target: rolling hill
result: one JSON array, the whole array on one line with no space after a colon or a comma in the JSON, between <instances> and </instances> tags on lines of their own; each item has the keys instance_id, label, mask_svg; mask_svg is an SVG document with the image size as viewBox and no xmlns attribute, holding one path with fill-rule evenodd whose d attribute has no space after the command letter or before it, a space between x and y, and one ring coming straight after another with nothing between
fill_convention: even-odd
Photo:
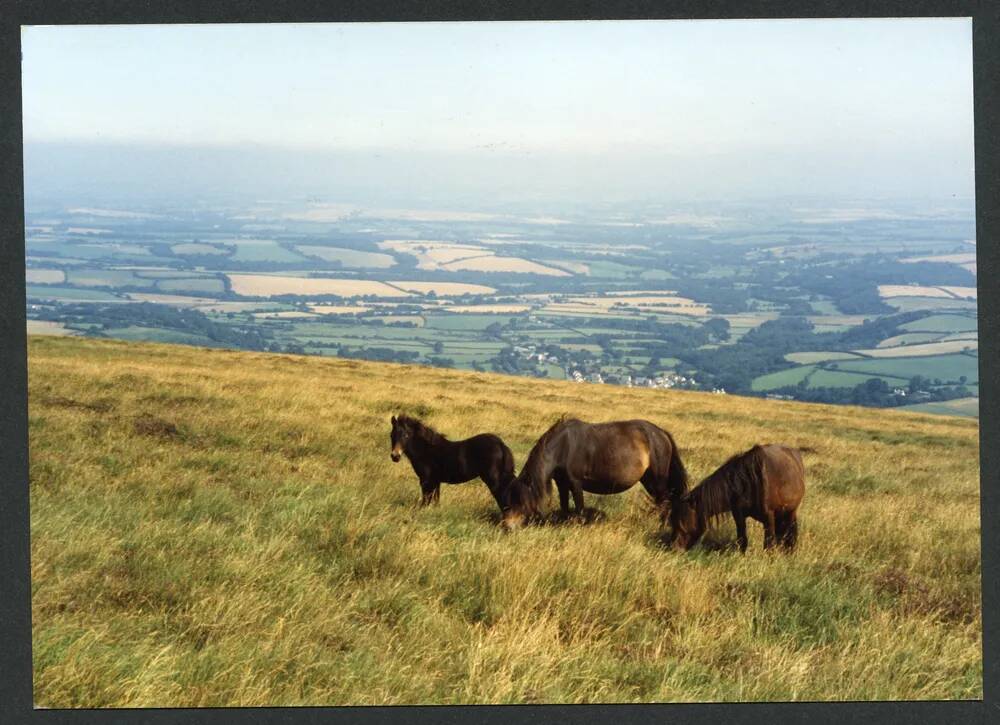
<instances>
[{"instance_id":1,"label":"rolling hill","mask_svg":"<svg viewBox=\"0 0 1000 725\"><path fill-rule=\"evenodd\" d=\"M982 698L978 421L900 411L817 405L677 391L629 389L370 362L64 337L29 337L29 405L34 701L44 707L112 707L561 702L933 699ZM684 554L664 548L640 486L620 496L586 498L604 513L589 524L553 522L505 534L483 483L443 487L440 506L418 509L418 487L410 466L389 459L389 417L400 411L419 416L454 439L490 430L508 441L519 467L536 438L563 412L593 421L643 417L672 431L694 484L738 450L766 441L809 447L799 549L791 555L763 553L761 527L752 522L747 556L732 551L733 527L728 520L701 545Z\"/></svg>"}]
</instances>

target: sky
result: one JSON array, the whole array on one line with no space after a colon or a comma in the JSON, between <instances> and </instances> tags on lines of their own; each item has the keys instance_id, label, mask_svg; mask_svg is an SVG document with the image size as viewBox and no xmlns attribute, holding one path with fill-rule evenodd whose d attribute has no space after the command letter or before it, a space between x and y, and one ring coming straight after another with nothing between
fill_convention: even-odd
<instances>
[{"instance_id":1,"label":"sky","mask_svg":"<svg viewBox=\"0 0 1000 725\"><path fill-rule=\"evenodd\" d=\"M951 196L972 194L973 158L971 21L964 19L506 22L498 23L287 24L136 26L40 26L23 28L23 120L27 174L85 173L87 149L121 161L108 175L137 174L136 163L153 175L154 163L175 183L202 167L212 184L226 183L218 159L229 158L233 179L266 174L269 165L303 187L336 190L346 185L338 166L377 186L380 174L403 176L416 163L425 170L413 179L386 179L403 196L431 187L529 194L551 191L597 198L611 194L724 195L814 188L821 193ZM75 154L77 165L60 167L60 159Z\"/></svg>"}]
</instances>

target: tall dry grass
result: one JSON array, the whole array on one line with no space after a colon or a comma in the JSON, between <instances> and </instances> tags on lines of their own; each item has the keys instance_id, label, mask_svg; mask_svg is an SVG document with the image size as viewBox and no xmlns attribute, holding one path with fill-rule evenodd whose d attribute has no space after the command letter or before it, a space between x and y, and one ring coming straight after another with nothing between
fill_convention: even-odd
<instances>
[{"instance_id":1,"label":"tall dry grass","mask_svg":"<svg viewBox=\"0 0 1000 725\"><path fill-rule=\"evenodd\" d=\"M32 589L35 700L47 707L170 706L981 698L982 689L978 452L978 424L964 419L677 392L635 390L382 364L66 338L33 338L29 341ZM400 411L415 414L454 438L492 430L509 442L520 465L537 436L564 411L592 421L644 417L673 432L693 479L706 475L731 454L763 440L810 447L799 549L792 556L764 554L760 526L750 525L751 549L745 557L727 548L735 535L729 522L689 554L664 549L640 486L620 496L586 498L607 515L593 524L548 525L502 534L491 497L480 482L443 487L440 506L418 510L419 489L409 465L389 460L389 416Z\"/></svg>"}]
</instances>

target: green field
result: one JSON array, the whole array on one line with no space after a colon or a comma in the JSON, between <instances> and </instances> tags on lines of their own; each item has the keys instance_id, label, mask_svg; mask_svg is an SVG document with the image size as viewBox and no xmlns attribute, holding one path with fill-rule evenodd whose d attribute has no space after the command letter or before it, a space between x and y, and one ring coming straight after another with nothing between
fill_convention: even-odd
<instances>
[{"instance_id":1,"label":"green field","mask_svg":"<svg viewBox=\"0 0 1000 725\"><path fill-rule=\"evenodd\" d=\"M883 300L889 305L901 312L928 310L977 310L977 303L969 301L948 298L934 297L894 297Z\"/></svg>"},{"instance_id":2,"label":"green field","mask_svg":"<svg viewBox=\"0 0 1000 725\"><path fill-rule=\"evenodd\" d=\"M964 375L969 383L978 383L978 357L962 354L946 354L948 355L927 356L908 358L888 358L839 362L838 367L842 370L853 371L908 379L916 375L931 378L939 378L944 381L949 380L957 380Z\"/></svg>"},{"instance_id":3,"label":"green field","mask_svg":"<svg viewBox=\"0 0 1000 725\"><path fill-rule=\"evenodd\" d=\"M449 313L451 314L425 314L425 327L438 330L473 331L483 330L495 323L507 325L512 316L503 314Z\"/></svg>"},{"instance_id":4,"label":"green field","mask_svg":"<svg viewBox=\"0 0 1000 725\"><path fill-rule=\"evenodd\" d=\"M273 241L247 240L240 240L227 244L233 247L235 251L231 258L233 261L244 262L267 262L284 263L307 262L304 257L288 250Z\"/></svg>"},{"instance_id":5,"label":"green field","mask_svg":"<svg viewBox=\"0 0 1000 725\"><path fill-rule=\"evenodd\" d=\"M892 387L903 385L905 388L906 379L870 373L849 372L840 370L817 369L808 379L808 388L829 387L840 387L853 388L871 378L876 377L883 379Z\"/></svg>"},{"instance_id":6,"label":"green field","mask_svg":"<svg viewBox=\"0 0 1000 725\"><path fill-rule=\"evenodd\" d=\"M308 245L298 245L294 248L301 254L321 259L325 261L333 261L340 262L344 267L365 268L388 268L395 265L395 260L390 254L368 252L336 247L332 247Z\"/></svg>"},{"instance_id":7,"label":"green field","mask_svg":"<svg viewBox=\"0 0 1000 725\"><path fill-rule=\"evenodd\" d=\"M641 271L639 268L608 261L588 261L589 276L616 279L626 278L632 276Z\"/></svg>"},{"instance_id":8,"label":"green field","mask_svg":"<svg viewBox=\"0 0 1000 725\"><path fill-rule=\"evenodd\" d=\"M204 336L185 332L166 329L137 326L129 326L122 328L114 328L103 331L104 335L115 339L139 341L148 341L194 345L212 347L220 344Z\"/></svg>"},{"instance_id":9,"label":"green field","mask_svg":"<svg viewBox=\"0 0 1000 725\"><path fill-rule=\"evenodd\" d=\"M30 298L89 301L122 301L119 297L105 291L93 289L84 289L60 286L39 285L27 284L26 289L26 296Z\"/></svg>"},{"instance_id":10,"label":"green field","mask_svg":"<svg viewBox=\"0 0 1000 725\"><path fill-rule=\"evenodd\" d=\"M802 364L807 364L832 360L857 359L858 356L850 352L820 351L818 352L798 352L785 355L785 359L791 362Z\"/></svg>"},{"instance_id":11,"label":"green field","mask_svg":"<svg viewBox=\"0 0 1000 725\"><path fill-rule=\"evenodd\" d=\"M930 342L940 339L943 335L939 332L914 332L897 335L886 339L878 344L879 348Z\"/></svg>"},{"instance_id":12,"label":"green field","mask_svg":"<svg viewBox=\"0 0 1000 725\"><path fill-rule=\"evenodd\" d=\"M805 365L787 369L757 377L752 381L751 389L755 391L765 391L787 386L794 386L811 374L815 369L815 365Z\"/></svg>"},{"instance_id":13,"label":"green field","mask_svg":"<svg viewBox=\"0 0 1000 725\"><path fill-rule=\"evenodd\" d=\"M170 279L160 280L156 285L159 290L169 293L196 293L208 295L221 294L225 292L225 284L221 279L214 277L196 277L198 278Z\"/></svg>"},{"instance_id":14,"label":"green field","mask_svg":"<svg viewBox=\"0 0 1000 725\"><path fill-rule=\"evenodd\" d=\"M199 243L184 243L171 246L171 250L174 254L182 256L195 255L195 256L208 255L216 255L223 256L230 253L231 249L221 246Z\"/></svg>"},{"instance_id":15,"label":"green field","mask_svg":"<svg viewBox=\"0 0 1000 725\"><path fill-rule=\"evenodd\" d=\"M84 287L106 287L111 288L125 286L151 287L155 284L149 280L139 278L132 271L124 270L75 270L67 271L67 284Z\"/></svg>"},{"instance_id":16,"label":"green field","mask_svg":"<svg viewBox=\"0 0 1000 725\"><path fill-rule=\"evenodd\" d=\"M900 329L913 332L935 332L944 333L977 332L977 318L961 315L931 315L902 325Z\"/></svg>"}]
</instances>

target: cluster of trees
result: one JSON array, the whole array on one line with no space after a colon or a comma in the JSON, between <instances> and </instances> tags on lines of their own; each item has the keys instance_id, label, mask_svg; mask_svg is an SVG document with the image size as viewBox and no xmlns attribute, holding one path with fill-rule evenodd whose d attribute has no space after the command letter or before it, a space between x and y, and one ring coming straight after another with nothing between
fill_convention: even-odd
<instances>
[{"instance_id":1,"label":"cluster of trees","mask_svg":"<svg viewBox=\"0 0 1000 725\"><path fill-rule=\"evenodd\" d=\"M911 312L869 321L842 332L815 333L813 324L803 317L784 316L766 322L750 331L734 344L712 349L675 348L669 353L678 358L700 373L704 382L738 393L750 393L753 378L795 366L784 358L790 352L827 350L842 351L872 347L899 332L899 326L925 315L921 312Z\"/></svg>"},{"instance_id":2,"label":"cluster of trees","mask_svg":"<svg viewBox=\"0 0 1000 725\"><path fill-rule=\"evenodd\" d=\"M891 387L883 378L871 378L851 388L841 387L823 387L809 388L804 385L781 387L771 393L788 395L798 400L810 402L860 405L870 407L892 407L920 402L936 402L971 396L971 392L964 385L936 388L929 390L923 387L914 388L912 380L906 395L894 392L896 388ZM919 391L923 393L918 400L913 399L912 394Z\"/></svg>"},{"instance_id":3,"label":"cluster of trees","mask_svg":"<svg viewBox=\"0 0 1000 725\"><path fill-rule=\"evenodd\" d=\"M80 303L60 306L57 310L39 312L38 319L49 319L70 324L85 324L96 325L86 334L99 336L102 330L134 326L174 330L199 335L221 344L235 348L262 351L269 349L272 336L268 329L251 326L224 325L214 322L198 310L178 308L152 303L103 305L98 303Z\"/></svg>"}]
</instances>

